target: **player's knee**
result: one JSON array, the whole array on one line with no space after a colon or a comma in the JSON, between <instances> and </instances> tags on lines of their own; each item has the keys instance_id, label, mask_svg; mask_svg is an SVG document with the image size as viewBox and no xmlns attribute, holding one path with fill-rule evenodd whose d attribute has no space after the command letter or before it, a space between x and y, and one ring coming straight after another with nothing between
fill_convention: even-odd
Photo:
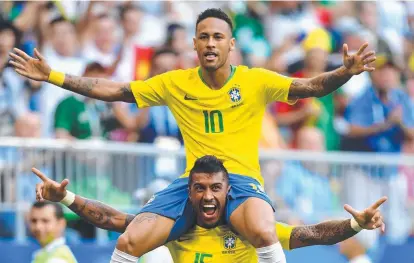
<instances>
[{"instance_id":1,"label":"player's knee","mask_svg":"<svg viewBox=\"0 0 414 263\"><path fill-rule=\"evenodd\" d=\"M117 249L130 255L139 256L141 255L136 255L137 249L138 241L133 238L128 232L126 232L119 236L119 237L117 241L117 246L116 244Z\"/></svg>"},{"instance_id":2,"label":"player's knee","mask_svg":"<svg viewBox=\"0 0 414 263\"><path fill-rule=\"evenodd\" d=\"M278 241L274 226L273 228L268 227L265 227L263 228L256 228L252 234L253 236L252 241L252 245L256 248L264 247L269 246L276 243Z\"/></svg>"}]
</instances>

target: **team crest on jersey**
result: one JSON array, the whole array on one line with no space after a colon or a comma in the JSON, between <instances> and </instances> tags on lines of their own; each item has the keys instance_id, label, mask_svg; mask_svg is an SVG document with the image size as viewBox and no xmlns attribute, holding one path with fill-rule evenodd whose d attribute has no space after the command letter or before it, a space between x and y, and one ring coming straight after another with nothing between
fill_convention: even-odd
<instances>
[{"instance_id":1,"label":"team crest on jersey","mask_svg":"<svg viewBox=\"0 0 414 263\"><path fill-rule=\"evenodd\" d=\"M224 236L224 248L228 250L235 249L236 247L236 241L237 237L232 233L229 233Z\"/></svg>"},{"instance_id":2,"label":"team crest on jersey","mask_svg":"<svg viewBox=\"0 0 414 263\"><path fill-rule=\"evenodd\" d=\"M241 94L240 89L238 85L233 86L229 91L228 94L230 98L230 100L234 103L240 102L241 100Z\"/></svg>"}]
</instances>

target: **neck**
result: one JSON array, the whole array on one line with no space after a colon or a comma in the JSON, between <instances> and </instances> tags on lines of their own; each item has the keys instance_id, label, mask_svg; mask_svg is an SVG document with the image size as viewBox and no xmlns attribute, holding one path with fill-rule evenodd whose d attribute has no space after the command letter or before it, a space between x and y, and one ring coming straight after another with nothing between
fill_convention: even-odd
<instances>
[{"instance_id":1,"label":"neck","mask_svg":"<svg viewBox=\"0 0 414 263\"><path fill-rule=\"evenodd\" d=\"M201 75L203 79L203 80L211 89L216 90L221 89L225 84L229 78L231 74L231 68L230 63L227 63L215 71L209 71L202 67L200 67L201 69Z\"/></svg>"},{"instance_id":2,"label":"neck","mask_svg":"<svg viewBox=\"0 0 414 263\"><path fill-rule=\"evenodd\" d=\"M388 91L381 90L377 90L378 96L379 97L381 101L386 102L388 98Z\"/></svg>"},{"instance_id":3,"label":"neck","mask_svg":"<svg viewBox=\"0 0 414 263\"><path fill-rule=\"evenodd\" d=\"M349 260L351 260L357 258L357 257L365 255L365 253L364 249L354 248L347 256Z\"/></svg>"}]
</instances>

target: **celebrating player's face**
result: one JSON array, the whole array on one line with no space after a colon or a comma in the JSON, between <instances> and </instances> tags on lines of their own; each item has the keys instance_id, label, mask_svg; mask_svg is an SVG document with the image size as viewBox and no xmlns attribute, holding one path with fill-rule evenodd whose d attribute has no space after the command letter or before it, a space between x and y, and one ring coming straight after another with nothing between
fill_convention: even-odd
<instances>
[{"instance_id":1,"label":"celebrating player's face","mask_svg":"<svg viewBox=\"0 0 414 263\"><path fill-rule=\"evenodd\" d=\"M192 176L192 182L189 191L190 199L193 207L196 212L198 225L207 228L211 228L215 227L221 223L227 195L229 188L228 182L226 181L223 172L210 174L208 173L194 173Z\"/></svg>"},{"instance_id":2,"label":"celebrating player's face","mask_svg":"<svg viewBox=\"0 0 414 263\"><path fill-rule=\"evenodd\" d=\"M198 24L195 38L193 39L194 43L194 48L197 52L200 63L202 67L210 71L214 71L223 66L227 61L229 57L229 53L234 47L235 41L232 37L231 29L227 23L223 20L215 18L208 18L203 20Z\"/></svg>"}]
</instances>

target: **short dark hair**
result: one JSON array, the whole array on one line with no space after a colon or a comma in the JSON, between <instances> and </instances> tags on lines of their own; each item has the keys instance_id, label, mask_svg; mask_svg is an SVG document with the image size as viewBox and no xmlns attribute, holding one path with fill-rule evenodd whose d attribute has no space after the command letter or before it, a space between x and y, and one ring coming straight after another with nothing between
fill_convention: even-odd
<instances>
[{"instance_id":1,"label":"short dark hair","mask_svg":"<svg viewBox=\"0 0 414 263\"><path fill-rule=\"evenodd\" d=\"M38 209L48 206L53 206L55 211L55 215L57 219L60 219L64 218L64 214L63 209L61 205L57 203L48 201L36 201L32 206L32 208L40 208Z\"/></svg>"},{"instance_id":2,"label":"short dark hair","mask_svg":"<svg viewBox=\"0 0 414 263\"><path fill-rule=\"evenodd\" d=\"M155 50L154 54L152 56L152 60L154 60L159 56L166 54L175 55L173 56L178 56L178 53L172 49L170 48L162 48Z\"/></svg>"},{"instance_id":3,"label":"short dark hair","mask_svg":"<svg viewBox=\"0 0 414 263\"><path fill-rule=\"evenodd\" d=\"M226 22L229 26L231 30L232 33L233 31L233 25L232 21L228 15L225 12L218 8L210 8L208 9L207 9L201 13L199 15L197 19L196 25L196 29L197 27L200 22L210 17L220 19Z\"/></svg>"},{"instance_id":4,"label":"short dark hair","mask_svg":"<svg viewBox=\"0 0 414 263\"><path fill-rule=\"evenodd\" d=\"M6 31L11 30L15 37L15 46L19 46L21 41L22 35L23 33L15 26L11 22L7 21L0 21L0 33L4 31Z\"/></svg>"},{"instance_id":5,"label":"short dark hair","mask_svg":"<svg viewBox=\"0 0 414 263\"><path fill-rule=\"evenodd\" d=\"M227 169L223 166L223 161L212 155L206 155L202 157L201 157L196 160L194 165L189 174L189 180L188 185L190 186L192 182L192 178L193 174L198 173L206 173L210 174L222 172L227 183L229 182L229 177Z\"/></svg>"},{"instance_id":6,"label":"short dark hair","mask_svg":"<svg viewBox=\"0 0 414 263\"><path fill-rule=\"evenodd\" d=\"M52 26L53 26L59 23L67 23L65 22L71 23L70 21L65 19L63 16L58 16L56 17L50 21L49 25Z\"/></svg>"},{"instance_id":7,"label":"short dark hair","mask_svg":"<svg viewBox=\"0 0 414 263\"><path fill-rule=\"evenodd\" d=\"M123 7L121 7L120 12L120 16L121 20L124 20L125 16L127 12L132 11L140 12L141 10L140 8L134 5L127 5Z\"/></svg>"},{"instance_id":8,"label":"short dark hair","mask_svg":"<svg viewBox=\"0 0 414 263\"><path fill-rule=\"evenodd\" d=\"M167 34L166 41L165 45L167 46L171 46L172 44L173 36L175 31L178 30L185 30L185 27L183 25L176 23L172 23L168 25L167 30Z\"/></svg>"}]
</instances>

